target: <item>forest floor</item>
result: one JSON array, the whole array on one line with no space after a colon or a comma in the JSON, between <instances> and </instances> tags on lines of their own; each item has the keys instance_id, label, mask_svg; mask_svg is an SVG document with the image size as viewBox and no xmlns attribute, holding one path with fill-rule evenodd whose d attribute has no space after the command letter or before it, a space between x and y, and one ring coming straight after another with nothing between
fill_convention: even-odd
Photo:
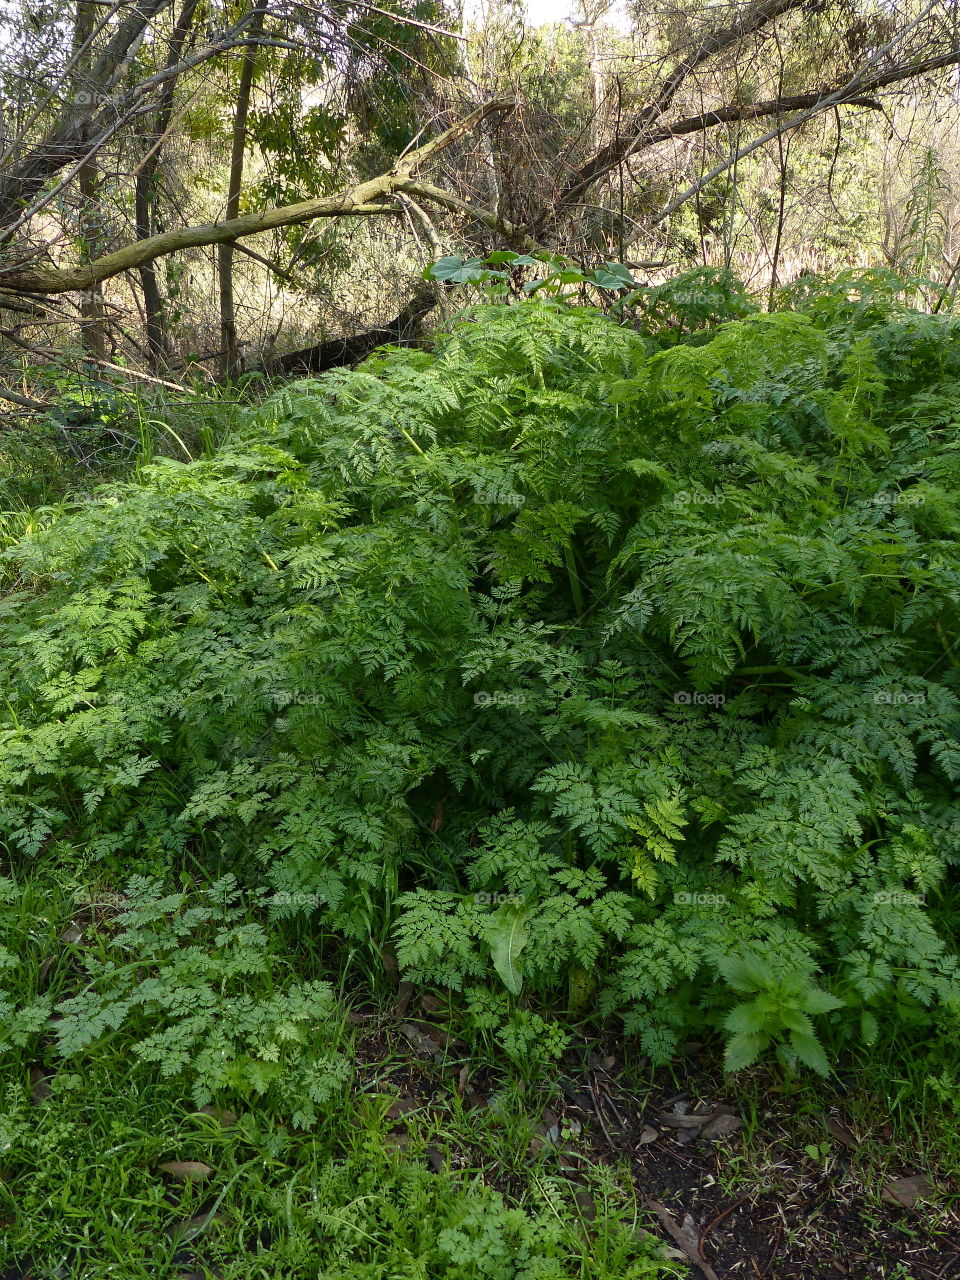
<instances>
[{"instance_id":1,"label":"forest floor","mask_svg":"<svg viewBox=\"0 0 960 1280\"><path fill-rule=\"evenodd\" d=\"M536 1128L528 1149L528 1162L577 1183L582 1168L606 1164L628 1171L638 1202L674 1260L689 1267L690 1280L956 1280L960 1275L960 1188L952 1149L957 1132L906 1135L871 1094L868 1081L840 1077L830 1084L805 1082L792 1091L768 1072L757 1070L735 1086L725 1083L712 1046L688 1044L683 1066L653 1073L644 1062L624 1062L619 1041L585 1041L566 1053L555 1078L528 1087L528 1112ZM450 1035L428 994L421 1007L405 1008L410 993L403 992L393 1018L363 1032L358 1048L372 1087L392 1095L390 1142L406 1149L414 1134L427 1139L426 1158L440 1168L440 1142L451 1166L475 1167L484 1161L471 1130L471 1117L497 1110L502 1083L488 1067L471 1073L460 1041ZM512 1181L489 1167L489 1181L509 1195ZM592 1213L589 1191L576 1196L588 1219Z\"/></svg>"}]
</instances>

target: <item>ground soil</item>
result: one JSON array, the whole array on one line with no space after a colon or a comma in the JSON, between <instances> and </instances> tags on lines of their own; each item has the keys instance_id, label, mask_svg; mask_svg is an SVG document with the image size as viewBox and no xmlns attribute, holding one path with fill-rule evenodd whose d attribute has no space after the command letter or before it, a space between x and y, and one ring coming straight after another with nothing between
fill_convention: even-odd
<instances>
[{"instance_id":1,"label":"ground soil","mask_svg":"<svg viewBox=\"0 0 960 1280\"><path fill-rule=\"evenodd\" d=\"M896 1151L881 1170L846 1123L842 1101L825 1109L824 1120L838 1138L815 1160L803 1147L789 1094L773 1093L752 1118L749 1133L728 1096L711 1050L691 1057L678 1091L678 1074L638 1084L634 1070L621 1063L616 1043L592 1044L567 1053L555 1080L531 1090L531 1107L545 1099L529 1161L546 1160L575 1180L583 1157L628 1168L640 1203L648 1212L647 1228L661 1237L673 1257L687 1263L692 1280L960 1280L960 1195L941 1175L929 1179L911 1205L921 1171ZM399 1095L391 1141L404 1145L408 1114L442 1115L454 1089L465 1106L488 1107L496 1096L497 1076L489 1067L472 1073L460 1043L429 1017L409 1019L384 1025L361 1039L361 1072L374 1076L391 1049L405 1056L384 1088ZM893 1203L902 1185L907 1203Z\"/></svg>"}]
</instances>

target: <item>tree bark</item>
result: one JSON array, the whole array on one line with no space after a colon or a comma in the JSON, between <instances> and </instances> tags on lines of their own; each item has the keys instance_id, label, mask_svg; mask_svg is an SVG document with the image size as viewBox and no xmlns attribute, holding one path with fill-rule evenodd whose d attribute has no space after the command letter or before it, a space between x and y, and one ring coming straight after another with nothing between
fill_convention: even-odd
<instances>
[{"instance_id":1,"label":"tree bark","mask_svg":"<svg viewBox=\"0 0 960 1280\"><path fill-rule=\"evenodd\" d=\"M256 60L256 45L250 45L245 50L241 65L237 101L232 134L231 157L225 215L226 221L238 217L243 174L248 117ZM233 380L243 371L237 339L233 273L234 250L231 242L225 242L218 247L218 276L222 357L221 373L224 380ZM266 10L266 0L256 0L249 29L250 38L256 40L263 32Z\"/></svg>"},{"instance_id":2,"label":"tree bark","mask_svg":"<svg viewBox=\"0 0 960 1280\"><path fill-rule=\"evenodd\" d=\"M89 159L79 170L80 215L79 220L81 261L95 259L100 245L102 220L102 212L99 206L99 181L95 162ZM80 306L80 344L85 353L98 361L105 359L107 352L107 338L104 319L102 286L98 282L83 293ZM75 96L79 97L84 92L95 97L99 87L84 65L82 53L94 29L94 7L86 0L77 0L73 37L73 53L77 63L74 74Z\"/></svg>"},{"instance_id":3,"label":"tree bark","mask_svg":"<svg viewBox=\"0 0 960 1280\"><path fill-rule=\"evenodd\" d=\"M138 240L147 240L158 228L156 214L158 190L157 185L164 138L172 116L176 79L172 77L163 84L152 131L147 137L148 152L136 175L134 199L136 233ZM168 362L169 350L164 305L153 260L140 265L139 272L143 297L145 330L152 367L156 373ZM166 66L171 69L179 62L196 14L198 0L185 0L173 32Z\"/></svg>"},{"instance_id":4,"label":"tree bark","mask_svg":"<svg viewBox=\"0 0 960 1280\"><path fill-rule=\"evenodd\" d=\"M733 46L788 12L801 7L805 0L755 0L738 14L736 20L728 27L717 27L707 32L698 43L657 86L647 105L628 122L626 129L596 151L592 157L566 177L550 204L542 213L536 225L552 218L565 206L577 200L594 182L622 162L633 152L649 130L668 110L682 86L699 67L722 51Z\"/></svg>"},{"instance_id":5,"label":"tree bark","mask_svg":"<svg viewBox=\"0 0 960 1280\"><path fill-rule=\"evenodd\" d=\"M58 120L43 140L0 177L0 227L9 227L16 219L24 203L39 191L47 180L71 161L78 161L85 155L93 121L99 112L101 94L109 91L122 71L133 48L142 37L148 25L173 0L140 0L121 24L98 56L86 65L85 82L68 95L68 102Z\"/></svg>"},{"instance_id":6,"label":"tree bark","mask_svg":"<svg viewBox=\"0 0 960 1280\"><path fill-rule=\"evenodd\" d=\"M383 344L413 345L422 333L423 320L438 303L439 291L436 285L421 283L413 297L400 311L396 317L383 326L364 331L359 334L332 339L270 359L260 367L269 376L295 376L319 373L331 368L357 363Z\"/></svg>"}]
</instances>

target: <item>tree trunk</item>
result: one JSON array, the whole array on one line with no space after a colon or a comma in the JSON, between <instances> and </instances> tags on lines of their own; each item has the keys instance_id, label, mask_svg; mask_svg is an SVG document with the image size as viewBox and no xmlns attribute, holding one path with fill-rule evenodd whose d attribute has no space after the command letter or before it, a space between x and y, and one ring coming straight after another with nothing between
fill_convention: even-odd
<instances>
[{"instance_id":1,"label":"tree trunk","mask_svg":"<svg viewBox=\"0 0 960 1280\"><path fill-rule=\"evenodd\" d=\"M255 45L249 45L245 51L241 65L237 102L233 128L229 180L225 213L226 221L238 217L243 174L247 124L257 51ZM237 340L233 276L234 251L232 244L224 243L218 249L218 273L222 361L221 366L222 375L227 381L236 378L243 369ZM266 11L266 0L256 0L249 32L250 38L255 40L262 34Z\"/></svg>"},{"instance_id":2,"label":"tree trunk","mask_svg":"<svg viewBox=\"0 0 960 1280\"><path fill-rule=\"evenodd\" d=\"M97 257L101 247L102 212L99 206L99 184L96 162L89 160L80 167L78 178L80 197L80 262L90 262ZM97 360L105 360L107 353L107 337L104 319L102 285L98 281L82 293L80 305L80 344L85 353ZM94 22L94 6L87 0L78 0L75 17L73 37L74 55L78 54L90 36ZM75 96L80 100L84 95L95 97L99 91L99 84L90 75L88 62L81 57L74 75Z\"/></svg>"},{"instance_id":3,"label":"tree trunk","mask_svg":"<svg viewBox=\"0 0 960 1280\"><path fill-rule=\"evenodd\" d=\"M438 285L421 282L410 300L391 321L382 327L367 330L355 335L332 339L270 359L261 367L268 376L294 377L318 373L336 367L355 364L370 354L378 347L388 343L406 346L414 344L421 335L424 319L439 301L440 293Z\"/></svg>"},{"instance_id":4,"label":"tree trunk","mask_svg":"<svg viewBox=\"0 0 960 1280\"><path fill-rule=\"evenodd\" d=\"M478 210L442 190L413 182L413 173L495 113L512 110L515 104L506 98L485 103L431 141L397 159L391 170L327 196L311 199L219 222L178 228L132 242L89 263L59 268L22 263L0 268L0 296L32 294L57 294L81 290L167 255L202 246L228 244L272 229L302 224L322 217L397 215L402 212L401 204L386 202L395 193L408 191L479 217L494 227L501 225L490 211Z\"/></svg>"},{"instance_id":5,"label":"tree trunk","mask_svg":"<svg viewBox=\"0 0 960 1280\"><path fill-rule=\"evenodd\" d=\"M105 86L111 87L122 73L132 50L142 38L150 23L172 0L139 0L120 24L100 53L86 64L86 81L67 95L67 102L60 116L41 142L29 148L21 158L8 165L0 176L0 227L6 228L14 224L23 207L40 191L48 180L70 162L80 160L87 151L93 122L98 113L98 95ZM91 4L89 21L93 20L95 6Z\"/></svg>"},{"instance_id":6,"label":"tree trunk","mask_svg":"<svg viewBox=\"0 0 960 1280\"><path fill-rule=\"evenodd\" d=\"M160 229L156 218L157 182L164 137L172 115L176 82L174 78L165 84L159 103L152 132L147 136L148 152L136 175L134 201L137 240L145 240ZM163 298L159 287L154 261L140 264L139 272L143 297L145 329L151 364L156 373L169 361L169 346ZM166 67L173 67L179 61L196 13L198 0L186 0L173 31Z\"/></svg>"}]
</instances>

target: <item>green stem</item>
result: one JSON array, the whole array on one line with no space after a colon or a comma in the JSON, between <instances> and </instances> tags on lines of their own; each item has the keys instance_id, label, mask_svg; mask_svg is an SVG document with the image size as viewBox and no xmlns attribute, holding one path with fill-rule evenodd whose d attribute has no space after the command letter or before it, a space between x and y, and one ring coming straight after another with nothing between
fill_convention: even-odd
<instances>
[{"instance_id":1,"label":"green stem","mask_svg":"<svg viewBox=\"0 0 960 1280\"><path fill-rule=\"evenodd\" d=\"M584 603L579 578L576 571L576 566L572 547L568 543L564 548L564 558L569 577L572 595L578 617L582 617L584 613Z\"/></svg>"}]
</instances>

